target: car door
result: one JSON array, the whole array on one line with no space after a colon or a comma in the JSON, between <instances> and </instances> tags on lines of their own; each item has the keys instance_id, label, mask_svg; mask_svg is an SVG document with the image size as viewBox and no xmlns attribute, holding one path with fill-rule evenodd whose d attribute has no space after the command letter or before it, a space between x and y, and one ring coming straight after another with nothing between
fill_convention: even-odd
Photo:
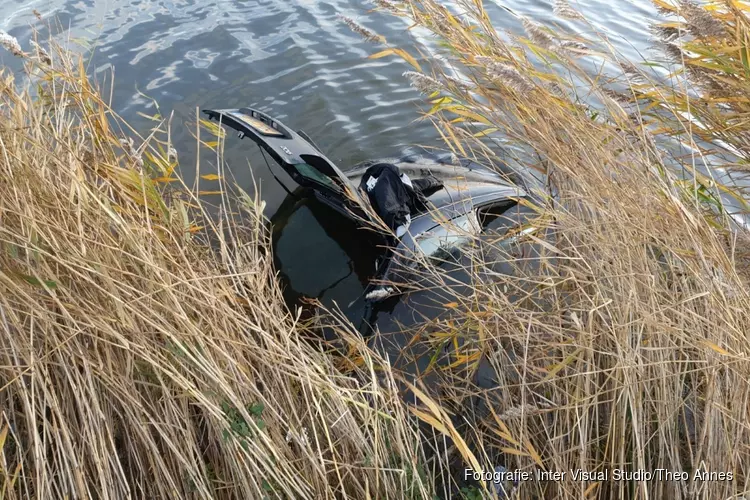
<instances>
[{"instance_id":1,"label":"car door","mask_svg":"<svg viewBox=\"0 0 750 500\"><path fill-rule=\"evenodd\" d=\"M369 220L368 211L364 209L366 201L339 168L307 140L279 121L260 111L250 108L239 109L203 110L210 119L215 119L221 124L237 131L240 138L249 138L269 154L280 167L299 185L311 189L316 197L349 218Z\"/></svg>"}]
</instances>

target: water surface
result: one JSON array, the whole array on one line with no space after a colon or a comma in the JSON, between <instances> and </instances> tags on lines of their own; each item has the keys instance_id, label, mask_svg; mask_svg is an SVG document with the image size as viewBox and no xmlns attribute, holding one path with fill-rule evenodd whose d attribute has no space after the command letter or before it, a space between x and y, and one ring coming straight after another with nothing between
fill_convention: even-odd
<instances>
[{"instance_id":1,"label":"water surface","mask_svg":"<svg viewBox=\"0 0 750 500\"><path fill-rule=\"evenodd\" d=\"M144 133L151 124L137 113L154 114L153 100L158 101L163 117L174 113L173 139L182 159L193 158L194 143L187 126L199 108L256 107L282 120L294 129L305 129L330 157L343 168L369 158L393 155L408 144L439 145L439 136L428 122L417 122L423 101L401 74L410 67L397 58L366 59L377 50L338 20L337 15L349 16L387 38L393 45L430 52L434 42L418 32L407 32L406 21L379 13L366 13L374 5L361 0L36 0L5 0L0 3L0 27L14 35L26 46L35 20L31 10L36 9L47 19L58 17L61 28L57 36L86 40L96 48L92 68L99 73L114 69L116 83L113 93L113 108ZM347 236L344 225L324 205L292 199L285 190L294 191L294 183L284 173L278 175L285 188L275 181L249 141L229 140L226 156L237 182L249 191L257 184L267 205L267 214L279 224L274 246L288 297L314 296L329 304L338 303L354 320L361 312L361 301L354 302L363 291L360 264L351 257L367 253ZM636 59L650 46L648 25L656 16L650 0L583 0L571 3L588 16L627 57ZM485 1L487 10L497 28L522 33L520 23L504 6L516 14L571 31L582 29L579 24L554 17L552 0L518 0L501 4ZM18 66L9 54L0 51L0 62ZM409 315L406 305L400 305L403 315Z\"/></svg>"}]
</instances>

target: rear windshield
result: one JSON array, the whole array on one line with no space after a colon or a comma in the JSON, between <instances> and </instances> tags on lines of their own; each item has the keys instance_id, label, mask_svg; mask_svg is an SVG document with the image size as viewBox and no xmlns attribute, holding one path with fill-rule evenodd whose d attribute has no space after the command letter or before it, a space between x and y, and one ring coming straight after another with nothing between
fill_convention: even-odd
<instances>
[{"instance_id":1,"label":"rear windshield","mask_svg":"<svg viewBox=\"0 0 750 500\"><path fill-rule=\"evenodd\" d=\"M317 183L329 188L330 189L338 191L338 187L331 178L325 175L312 166L305 163L293 165L300 175L309 180Z\"/></svg>"}]
</instances>

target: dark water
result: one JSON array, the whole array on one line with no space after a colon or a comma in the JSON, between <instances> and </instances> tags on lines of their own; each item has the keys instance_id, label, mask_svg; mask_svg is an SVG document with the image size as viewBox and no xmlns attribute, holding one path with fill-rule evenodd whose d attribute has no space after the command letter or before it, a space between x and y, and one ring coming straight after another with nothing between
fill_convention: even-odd
<instances>
[{"instance_id":1,"label":"dark water","mask_svg":"<svg viewBox=\"0 0 750 500\"><path fill-rule=\"evenodd\" d=\"M379 13L366 13L373 5L361 0L38 0L5 0L0 3L0 27L14 35L26 46L35 20L31 9L39 10L45 18L57 17L62 28L56 37L86 40L96 48L92 66L100 73L115 69L114 108L140 130L146 131L151 124L136 113L154 114L152 99L158 101L163 116L174 113L173 139L182 158L190 158L195 146L185 123L194 120L197 108L255 107L274 115L295 129L303 129L343 168L365 159L395 154L408 144L439 145L439 136L428 122L418 122L421 99L401 74L410 68L398 59L367 60L378 48L364 41L336 18L338 14L351 17L387 38L393 45L432 52L432 41L417 31L407 32L406 21ZM229 140L226 155L234 176L242 186L251 191L254 177L267 204L266 214L277 222L276 255L290 297L313 296L328 304L336 303L354 319L361 315L362 265L351 257L368 251L350 237L345 224L318 203L291 198L273 178L248 141ZM585 0L573 3L611 37L612 43L628 57L636 58L649 47L648 24L655 16L650 0ZM518 14L573 31L581 27L552 15L552 0L517 0L502 4ZM487 0L486 7L497 28L521 33L520 23L498 4ZM395 305L398 317L407 321L412 313L407 304ZM0 51L0 62L18 66L9 54ZM291 191L296 187L283 173L280 178Z\"/></svg>"}]
</instances>

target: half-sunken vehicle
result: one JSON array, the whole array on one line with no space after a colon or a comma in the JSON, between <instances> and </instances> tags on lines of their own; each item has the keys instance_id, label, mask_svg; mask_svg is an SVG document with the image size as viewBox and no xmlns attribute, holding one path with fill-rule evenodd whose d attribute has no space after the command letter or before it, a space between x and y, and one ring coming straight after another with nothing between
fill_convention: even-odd
<instances>
[{"instance_id":1,"label":"half-sunken vehicle","mask_svg":"<svg viewBox=\"0 0 750 500\"><path fill-rule=\"evenodd\" d=\"M425 151L399 158L370 160L342 170L326 157L303 131L294 131L279 121L256 109L204 110L208 117L237 131L239 138L250 138L284 170L297 183L325 204L336 210L341 216L355 221L364 230L376 230L382 250L372 265L373 273L365 292L366 301L377 302L408 289L400 279L410 274L403 271L425 259L444 258L491 226L494 232L506 230L515 225L512 218L507 215L527 193L502 175L467 159L458 158L452 153L435 154Z\"/></svg>"}]
</instances>

